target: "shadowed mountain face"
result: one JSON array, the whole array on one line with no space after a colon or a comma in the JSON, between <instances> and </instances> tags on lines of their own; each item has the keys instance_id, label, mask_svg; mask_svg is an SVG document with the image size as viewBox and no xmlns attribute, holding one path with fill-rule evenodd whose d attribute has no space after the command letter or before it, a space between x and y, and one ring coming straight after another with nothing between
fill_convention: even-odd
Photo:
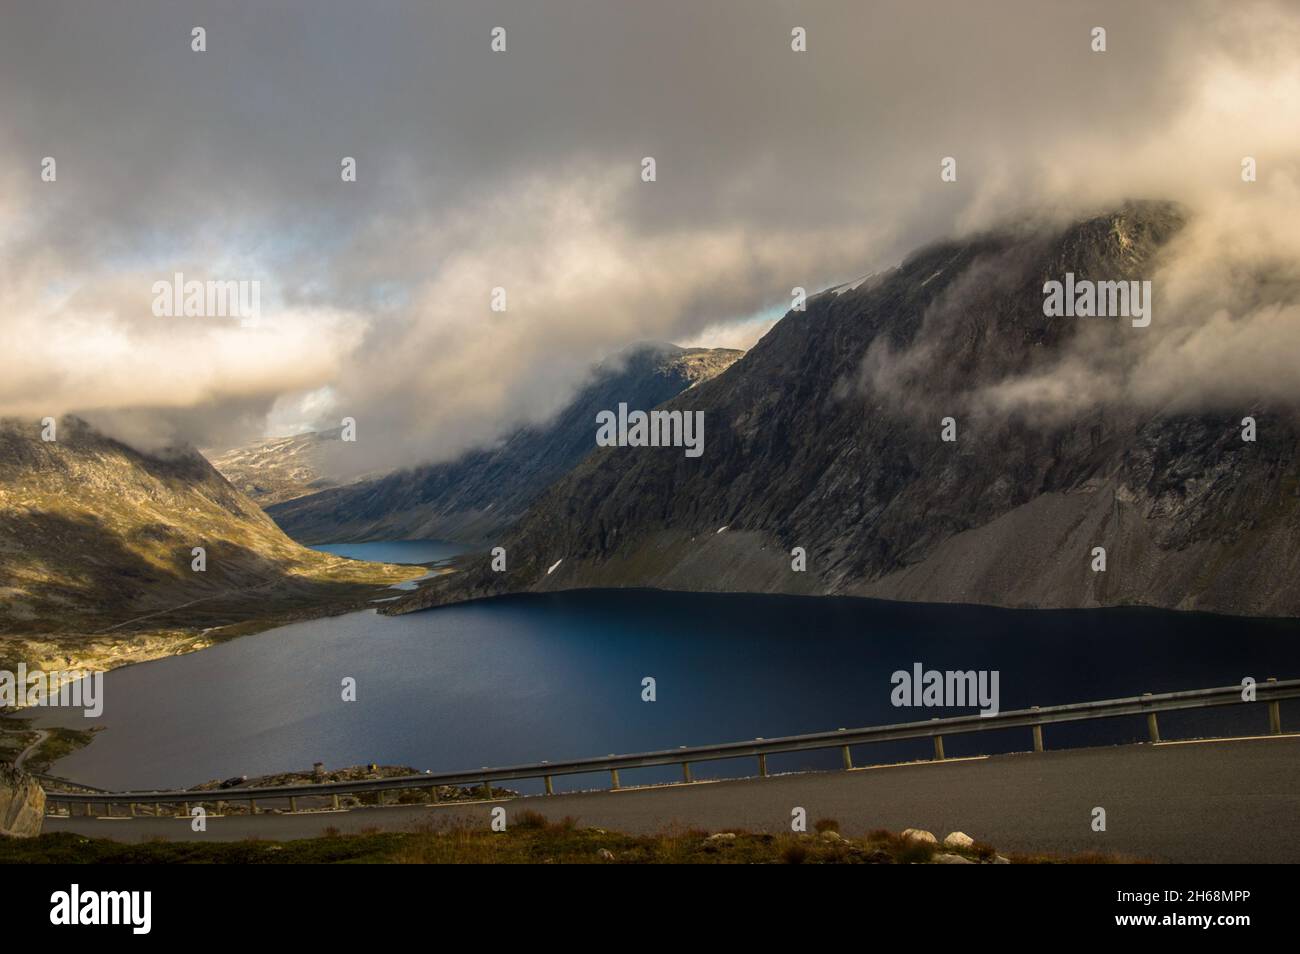
<instances>
[{"instance_id":1,"label":"shadowed mountain face","mask_svg":"<svg viewBox=\"0 0 1300 954\"><path fill-rule=\"evenodd\" d=\"M1178 414L1118 404L1059 405L1051 415L994 409L986 398L999 383L1053 367L1063 350L1110 336L1150 334L1124 318L1045 318L1044 283L1066 274L1097 281L1152 278L1162 246L1182 226L1182 212L1168 204L1142 203L1058 231L997 234L923 249L894 271L810 299L805 313L790 313L728 373L674 398L665 407L705 413L704 456L691 460L677 448L598 448L536 501L507 539L508 572L492 573L485 557L463 561L463 571L384 609L392 613L502 592L608 586L832 594L1041 607L1139 604L1262 615L1300 614L1298 510L1300 417L1294 408L1247 406ZM1241 420L1248 413L1261 422L1258 442L1242 441ZM941 440L943 418L955 419L957 441ZM1106 570L1093 572L1094 547L1106 548ZM806 551L806 571L791 568L796 546Z\"/></svg>"},{"instance_id":2,"label":"shadowed mountain face","mask_svg":"<svg viewBox=\"0 0 1300 954\"><path fill-rule=\"evenodd\" d=\"M450 463L420 467L285 502L267 508L273 519L293 538L310 543L393 539L448 539L472 543L488 543L523 514L526 507L547 485L565 474L592 449L595 413L623 402L634 408L649 409L722 372L742 354L730 349L684 349L666 344L640 345L597 369L592 380L557 417L546 425L520 429L495 447L473 451Z\"/></svg>"},{"instance_id":3,"label":"shadowed mountain face","mask_svg":"<svg viewBox=\"0 0 1300 954\"><path fill-rule=\"evenodd\" d=\"M19 637L0 642L0 657L33 661L60 657L115 666L118 656L143 650L117 642L141 635L142 643L166 630L173 637L276 615L334 611L375 596L377 586L412 577L412 569L354 562L309 550L293 542L246 496L231 486L199 453L183 447L148 456L103 435L74 418L60 422L55 441L41 441L39 424L11 421L0 422L0 636ZM205 570L193 570L194 547L205 549ZM158 639L147 655L160 655L177 648Z\"/></svg>"}]
</instances>

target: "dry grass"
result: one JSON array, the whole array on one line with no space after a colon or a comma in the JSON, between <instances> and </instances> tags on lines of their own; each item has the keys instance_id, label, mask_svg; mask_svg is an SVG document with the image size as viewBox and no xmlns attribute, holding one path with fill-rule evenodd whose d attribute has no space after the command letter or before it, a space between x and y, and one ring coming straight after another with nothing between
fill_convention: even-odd
<instances>
[{"instance_id":1,"label":"dry grass","mask_svg":"<svg viewBox=\"0 0 1300 954\"><path fill-rule=\"evenodd\" d=\"M632 835L579 826L573 817L552 821L536 811L524 810L511 816L506 832L494 832L483 826L427 824L411 832L384 832L372 827L355 834L342 834L334 825L323 829L321 837L285 842L251 840L223 843L168 842L163 839L132 845L61 833L21 840L0 840L0 863L362 863L439 864L897 864L930 862L937 847L879 829L858 840L835 835L839 825L827 818L820 834L773 834L736 831L720 836L696 829L670 829L653 835ZM1133 859L1092 853L1078 856L1010 855L1012 863L1116 863ZM989 845L954 851L972 861L989 863L997 855Z\"/></svg>"}]
</instances>

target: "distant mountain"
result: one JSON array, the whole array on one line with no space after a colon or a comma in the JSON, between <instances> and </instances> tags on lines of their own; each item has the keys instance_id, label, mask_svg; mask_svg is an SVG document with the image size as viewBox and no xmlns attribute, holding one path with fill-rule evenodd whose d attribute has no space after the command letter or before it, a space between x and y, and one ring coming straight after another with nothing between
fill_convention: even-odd
<instances>
[{"instance_id":1,"label":"distant mountain","mask_svg":"<svg viewBox=\"0 0 1300 954\"><path fill-rule=\"evenodd\" d=\"M7 420L0 423L0 659L109 666L191 648L207 629L338 611L380 596L377 588L409 577L422 570L354 562L309 550L293 542L246 496L234 488L196 451L182 446L147 455L105 436L75 418L64 418L51 442L42 441L40 424ZM201 573L192 569L193 547L205 548L206 567Z\"/></svg>"},{"instance_id":2,"label":"distant mountain","mask_svg":"<svg viewBox=\"0 0 1300 954\"><path fill-rule=\"evenodd\" d=\"M291 436L266 439L224 451L203 451L204 455L223 476L257 503L264 507L339 486L340 482L326 475L328 468L324 453L332 444L340 440L341 428L310 432Z\"/></svg>"},{"instance_id":3,"label":"distant mountain","mask_svg":"<svg viewBox=\"0 0 1300 954\"><path fill-rule=\"evenodd\" d=\"M1031 607L1074 607L1133 604L1263 615L1300 615L1300 417L1295 408L1248 406L1191 414L1081 403L1052 417L975 413L970 395L1017 375L1048 368L1090 319L1044 318L1044 283L1072 272L1082 281L1150 278L1163 245L1183 226L1183 212L1167 203L1140 203L1051 232L1004 231L925 248L891 272L811 298L804 313L791 312L727 373L671 400L665 408L704 412L706 452L695 460L675 448L597 448L537 500L507 537L508 571L493 574L484 555L462 560L462 570L383 610L398 612L504 592L622 586L849 595ZM1243 442L1240 421L1250 413L1261 423L1258 442ZM957 442L941 441L941 420L957 418ZM1106 571L1093 572L1094 547L1106 550ZM806 550L806 571L793 569L795 547ZM1115 334L1150 333L1119 322Z\"/></svg>"},{"instance_id":4,"label":"distant mountain","mask_svg":"<svg viewBox=\"0 0 1300 954\"><path fill-rule=\"evenodd\" d=\"M519 429L495 447L472 451L452 462L409 469L386 476L268 506L268 513L291 537L311 543L391 539L447 539L470 543L486 543L519 518L529 503L549 484L567 473L593 446L595 412L625 402L631 407L650 408L721 373L743 354L731 349L684 349L668 344L643 344L598 366L590 381L554 419L543 425Z\"/></svg>"}]
</instances>

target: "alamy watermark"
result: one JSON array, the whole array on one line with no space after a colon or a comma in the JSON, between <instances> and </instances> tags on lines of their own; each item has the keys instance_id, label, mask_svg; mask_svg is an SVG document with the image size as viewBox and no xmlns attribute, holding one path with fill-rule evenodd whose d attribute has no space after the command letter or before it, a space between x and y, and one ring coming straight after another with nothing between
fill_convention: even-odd
<instances>
[{"instance_id":1,"label":"alamy watermark","mask_svg":"<svg viewBox=\"0 0 1300 954\"><path fill-rule=\"evenodd\" d=\"M254 327L260 319L260 280L205 281L185 280L183 273L177 272L172 280L160 280L153 283L152 290L153 295L152 312L156 317L230 317L239 318L243 327Z\"/></svg>"},{"instance_id":2,"label":"alamy watermark","mask_svg":"<svg viewBox=\"0 0 1300 954\"><path fill-rule=\"evenodd\" d=\"M20 663L17 672L0 670L0 707L51 707L82 708L84 717L97 719L103 712L103 671L69 670L28 670L26 663Z\"/></svg>"},{"instance_id":3,"label":"alamy watermark","mask_svg":"<svg viewBox=\"0 0 1300 954\"><path fill-rule=\"evenodd\" d=\"M619 403L617 413L605 409L596 414L596 422L599 426L596 435L597 447L685 447L685 457L698 458L703 454L704 428L704 411L654 410L649 412L638 410L629 412L627 403Z\"/></svg>"},{"instance_id":4,"label":"alamy watermark","mask_svg":"<svg viewBox=\"0 0 1300 954\"><path fill-rule=\"evenodd\" d=\"M921 662L915 662L911 671L899 670L892 673L891 682L895 687L891 694L891 702L896 707L922 707L949 708L978 706L982 717L998 715L999 709L999 688L1000 672L996 670L947 671L925 670Z\"/></svg>"},{"instance_id":5,"label":"alamy watermark","mask_svg":"<svg viewBox=\"0 0 1300 954\"><path fill-rule=\"evenodd\" d=\"M111 891L82 890L79 884L73 883L68 891L56 891L51 896L50 923L57 926L93 925L122 925L131 927L134 935L150 934L151 920L152 894L150 890Z\"/></svg>"},{"instance_id":6,"label":"alamy watermark","mask_svg":"<svg viewBox=\"0 0 1300 954\"><path fill-rule=\"evenodd\" d=\"M1151 323L1151 281L1106 281L1076 280L1073 272L1067 272L1064 282L1052 280L1046 282L1043 287L1044 298L1043 312L1046 317L1126 317L1132 319L1132 327L1145 328Z\"/></svg>"}]
</instances>

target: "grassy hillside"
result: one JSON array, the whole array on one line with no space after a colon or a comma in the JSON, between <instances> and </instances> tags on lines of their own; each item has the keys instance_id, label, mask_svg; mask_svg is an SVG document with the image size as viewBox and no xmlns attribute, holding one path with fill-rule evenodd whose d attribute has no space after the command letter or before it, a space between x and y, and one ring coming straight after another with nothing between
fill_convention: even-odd
<instances>
[{"instance_id":1,"label":"grassy hillside","mask_svg":"<svg viewBox=\"0 0 1300 954\"><path fill-rule=\"evenodd\" d=\"M247 496L234 488L194 450L179 447L147 455L101 434L76 419L64 419L53 442L41 441L39 426L32 422L0 421L0 662L103 668L193 648L271 623L358 607L383 594L383 587L422 574L423 568L360 563L309 550L288 539ZM206 549L206 569L199 573L192 568L193 547Z\"/></svg>"}]
</instances>

